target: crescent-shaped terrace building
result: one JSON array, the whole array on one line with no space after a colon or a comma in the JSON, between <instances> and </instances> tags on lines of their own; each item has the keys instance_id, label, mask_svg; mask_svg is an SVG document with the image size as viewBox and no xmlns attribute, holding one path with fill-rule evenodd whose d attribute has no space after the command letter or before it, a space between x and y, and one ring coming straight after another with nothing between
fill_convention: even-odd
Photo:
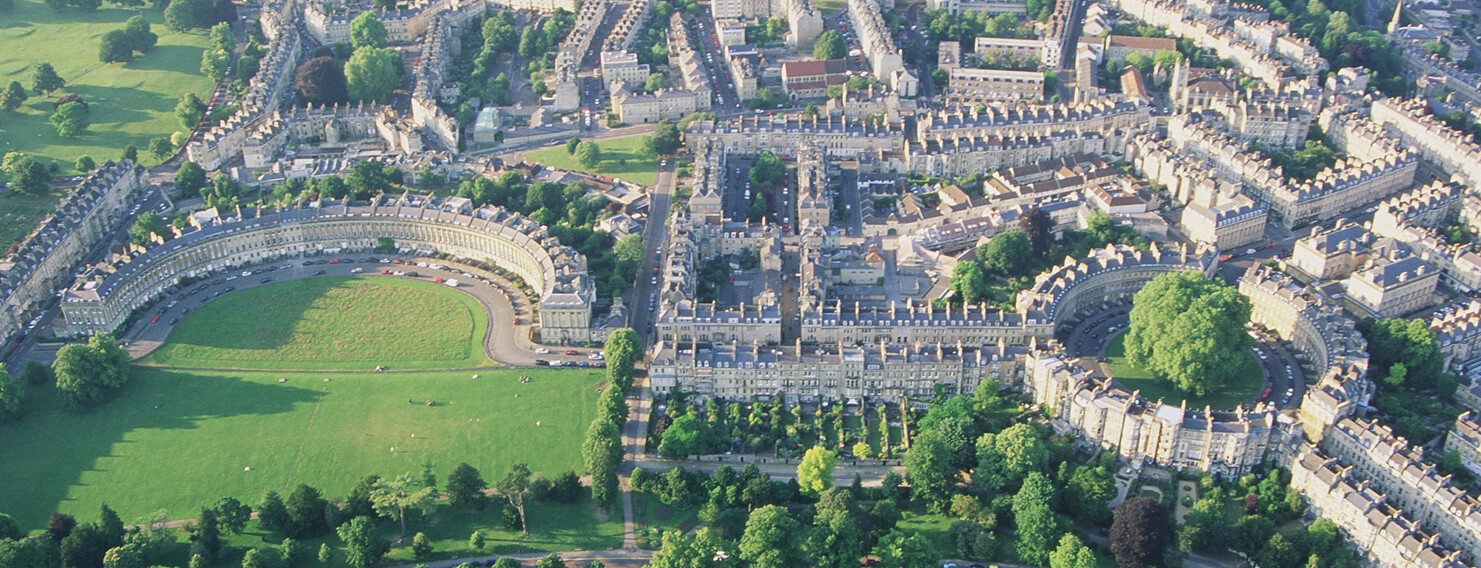
<instances>
[{"instance_id":1,"label":"crescent-shaped terrace building","mask_svg":"<svg viewBox=\"0 0 1481 568\"><path fill-rule=\"evenodd\" d=\"M70 332L86 334L111 332L123 325L131 313L150 304L171 287L250 264L311 255L372 251L382 239L392 239L396 248L421 254L444 253L472 264L489 263L529 286L539 298L540 340L549 343L583 343L590 340L591 313L595 290L583 255L562 244L539 223L499 207L474 207L464 198L437 199L413 195L381 196L369 201L325 202L278 210L239 210L228 216L197 213L191 227L169 240L111 255L113 262L91 267L62 296L61 307Z\"/></svg>"}]
</instances>

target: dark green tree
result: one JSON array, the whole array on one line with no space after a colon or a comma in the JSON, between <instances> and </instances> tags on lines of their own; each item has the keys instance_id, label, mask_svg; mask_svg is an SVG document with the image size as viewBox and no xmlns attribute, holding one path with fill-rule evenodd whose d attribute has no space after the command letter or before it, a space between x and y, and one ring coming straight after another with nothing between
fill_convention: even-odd
<instances>
[{"instance_id":1,"label":"dark green tree","mask_svg":"<svg viewBox=\"0 0 1481 568\"><path fill-rule=\"evenodd\" d=\"M345 562L355 568L368 568L380 560L390 548L390 542L380 535L371 518L362 516L353 519L339 527L337 531L340 538L345 544Z\"/></svg>"},{"instance_id":2,"label":"dark green tree","mask_svg":"<svg viewBox=\"0 0 1481 568\"><path fill-rule=\"evenodd\" d=\"M739 542L740 557L755 568L791 568L799 565L802 558L799 535L801 528L797 521L790 516L785 508L773 505L768 505L752 511Z\"/></svg>"},{"instance_id":3,"label":"dark green tree","mask_svg":"<svg viewBox=\"0 0 1481 568\"><path fill-rule=\"evenodd\" d=\"M786 175L786 168L784 163L774 154L768 151L763 151L757 158L748 173L748 180L757 188L771 188L779 184Z\"/></svg>"},{"instance_id":4,"label":"dark green tree","mask_svg":"<svg viewBox=\"0 0 1481 568\"><path fill-rule=\"evenodd\" d=\"M488 503L488 498L484 491L488 486L478 470L465 462L454 467L448 476L445 488L450 502L454 507L469 508L479 510L484 509Z\"/></svg>"},{"instance_id":5,"label":"dark green tree","mask_svg":"<svg viewBox=\"0 0 1481 568\"><path fill-rule=\"evenodd\" d=\"M157 43L159 37L151 30L151 25L142 15L135 15L128 19L123 30L127 35L133 51L146 52L153 50Z\"/></svg>"},{"instance_id":6,"label":"dark green tree","mask_svg":"<svg viewBox=\"0 0 1481 568\"><path fill-rule=\"evenodd\" d=\"M285 504L277 492L272 490L267 490L256 507L260 524L269 531L278 532L287 532L292 521Z\"/></svg>"},{"instance_id":7,"label":"dark green tree","mask_svg":"<svg viewBox=\"0 0 1481 568\"><path fill-rule=\"evenodd\" d=\"M1054 222L1047 212L1035 206L1019 219L1018 228L1028 239L1032 253L1037 258L1046 259L1053 236L1052 231L1054 227Z\"/></svg>"},{"instance_id":8,"label":"dark green tree","mask_svg":"<svg viewBox=\"0 0 1481 568\"><path fill-rule=\"evenodd\" d=\"M240 534L246 527L252 512L251 507L232 497L222 497L212 508L221 526L226 531L232 534Z\"/></svg>"},{"instance_id":9,"label":"dark green tree","mask_svg":"<svg viewBox=\"0 0 1481 568\"><path fill-rule=\"evenodd\" d=\"M66 137L73 137L82 133L90 124L88 108L82 102L69 102L59 106L49 118L49 122L56 128L59 136Z\"/></svg>"},{"instance_id":10,"label":"dark green tree","mask_svg":"<svg viewBox=\"0 0 1481 568\"><path fill-rule=\"evenodd\" d=\"M993 236L988 243L978 249L978 259L987 271L1001 277L1014 278L1024 275L1033 264L1034 256L1030 241L1024 233L1016 230L1011 230Z\"/></svg>"},{"instance_id":11,"label":"dark green tree","mask_svg":"<svg viewBox=\"0 0 1481 568\"><path fill-rule=\"evenodd\" d=\"M22 195L40 196L50 189L50 181L51 177L47 167L39 161L28 155L21 152L10 152L5 154L3 160L0 160L0 167L10 178L11 190Z\"/></svg>"},{"instance_id":12,"label":"dark green tree","mask_svg":"<svg viewBox=\"0 0 1481 568\"><path fill-rule=\"evenodd\" d=\"M213 559L217 557L222 547L221 533L218 519L215 510L208 508L202 508L190 536L192 553L207 559Z\"/></svg>"},{"instance_id":13,"label":"dark green tree","mask_svg":"<svg viewBox=\"0 0 1481 568\"><path fill-rule=\"evenodd\" d=\"M946 511L952 490L959 476L959 471L951 463L952 456L950 448L943 442L935 431L926 430L916 436L904 460L913 499L925 502L929 510L939 513Z\"/></svg>"},{"instance_id":14,"label":"dark green tree","mask_svg":"<svg viewBox=\"0 0 1481 568\"><path fill-rule=\"evenodd\" d=\"M172 31L181 32L196 28L204 28L212 25L211 4L210 0L171 0L165 9L164 14L165 25Z\"/></svg>"},{"instance_id":15,"label":"dark green tree","mask_svg":"<svg viewBox=\"0 0 1481 568\"><path fill-rule=\"evenodd\" d=\"M832 30L827 30L818 35L814 44L812 54L814 59L825 61L825 60L838 59L844 57L847 53L847 46L839 32Z\"/></svg>"},{"instance_id":16,"label":"dark green tree","mask_svg":"<svg viewBox=\"0 0 1481 568\"><path fill-rule=\"evenodd\" d=\"M655 154L662 155L668 155L677 152L682 146L681 134L676 124L668 120L662 120L656 125L654 133L647 140Z\"/></svg>"},{"instance_id":17,"label":"dark green tree","mask_svg":"<svg viewBox=\"0 0 1481 568\"><path fill-rule=\"evenodd\" d=\"M44 62L35 64L32 77L32 90L39 95L44 95L61 88L66 85L66 81L59 76L51 64Z\"/></svg>"},{"instance_id":18,"label":"dark green tree","mask_svg":"<svg viewBox=\"0 0 1481 568\"><path fill-rule=\"evenodd\" d=\"M985 300L990 292L986 277L983 273L982 267L978 262L963 261L956 264L949 279L949 288L953 294L952 302L957 304L976 305Z\"/></svg>"},{"instance_id":19,"label":"dark green tree","mask_svg":"<svg viewBox=\"0 0 1481 568\"><path fill-rule=\"evenodd\" d=\"M5 90L0 93L0 110L11 112L19 109L24 102L28 98L28 94L19 81L11 81Z\"/></svg>"}]
</instances>

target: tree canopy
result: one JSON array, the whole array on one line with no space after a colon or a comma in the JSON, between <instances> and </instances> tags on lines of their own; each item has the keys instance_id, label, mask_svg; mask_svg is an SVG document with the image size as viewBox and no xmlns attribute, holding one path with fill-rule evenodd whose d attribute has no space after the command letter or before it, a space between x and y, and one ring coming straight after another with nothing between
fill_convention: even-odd
<instances>
[{"instance_id":1,"label":"tree canopy","mask_svg":"<svg viewBox=\"0 0 1481 568\"><path fill-rule=\"evenodd\" d=\"M357 50L365 47L386 48L388 40L388 32L374 11L367 11L362 13L352 21L350 26L351 44Z\"/></svg>"},{"instance_id":2,"label":"tree canopy","mask_svg":"<svg viewBox=\"0 0 1481 568\"><path fill-rule=\"evenodd\" d=\"M1233 379L1233 374L1242 368L1242 358L1248 357L1253 340L1245 330L1251 311L1249 300L1235 289L1195 271L1166 273L1155 278L1135 295L1130 317L1130 329L1125 339L1126 353L1131 363L1173 383L1178 389L1201 396L1217 391Z\"/></svg>"},{"instance_id":3,"label":"tree canopy","mask_svg":"<svg viewBox=\"0 0 1481 568\"><path fill-rule=\"evenodd\" d=\"M82 102L69 102L59 106L49 118L49 122L55 126L59 136L66 137L76 136L86 129L90 124L88 107Z\"/></svg>"},{"instance_id":4,"label":"tree canopy","mask_svg":"<svg viewBox=\"0 0 1481 568\"><path fill-rule=\"evenodd\" d=\"M757 188L770 188L776 186L786 174L785 164L774 154L768 151L763 151L756 159L748 174L749 181Z\"/></svg>"},{"instance_id":5,"label":"tree canopy","mask_svg":"<svg viewBox=\"0 0 1481 568\"><path fill-rule=\"evenodd\" d=\"M844 57L847 53L846 45L840 33L834 30L827 30L818 35L813 46L813 59L822 60L838 59Z\"/></svg>"},{"instance_id":6,"label":"tree canopy","mask_svg":"<svg viewBox=\"0 0 1481 568\"><path fill-rule=\"evenodd\" d=\"M1015 229L994 235L987 244L978 249L978 260L985 269L1000 277L1013 278L1021 276L1032 267L1034 254L1030 239L1022 232Z\"/></svg>"},{"instance_id":7,"label":"tree canopy","mask_svg":"<svg viewBox=\"0 0 1481 568\"><path fill-rule=\"evenodd\" d=\"M126 384L130 377L129 356L108 333L92 336L86 344L71 344L61 348L53 365L53 370L63 402L73 410L95 406L100 403L109 395Z\"/></svg>"},{"instance_id":8,"label":"tree canopy","mask_svg":"<svg viewBox=\"0 0 1481 568\"><path fill-rule=\"evenodd\" d=\"M833 471L837 457L836 453L822 446L815 446L807 450L797 468L797 480L804 494L816 496L833 486Z\"/></svg>"},{"instance_id":9,"label":"tree canopy","mask_svg":"<svg viewBox=\"0 0 1481 568\"><path fill-rule=\"evenodd\" d=\"M391 94L400 80L402 72L401 56L397 51L387 48L364 47L356 50L344 67L344 71L349 97L352 101L365 101L382 102L388 101Z\"/></svg>"},{"instance_id":10,"label":"tree canopy","mask_svg":"<svg viewBox=\"0 0 1481 568\"><path fill-rule=\"evenodd\" d=\"M45 164L22 152L8 152L0 161L0 167L10 178L12 191L26 195L41 195L50 189L51 176Z\"/></svg>"},{"instance_id":11,"label":"tree canopy","mask_svg":"<svg viewBox=\"0 0 1481 568\"><path fill-rule=\"evenodd\" d=\"M1127 500L1117 507L1110 534L1111 548L1119 566L1127 568L1142 568L1160 565L1167 533L1167 511L1158 501L1143 496Z\"/></svg>"}]
</instances>

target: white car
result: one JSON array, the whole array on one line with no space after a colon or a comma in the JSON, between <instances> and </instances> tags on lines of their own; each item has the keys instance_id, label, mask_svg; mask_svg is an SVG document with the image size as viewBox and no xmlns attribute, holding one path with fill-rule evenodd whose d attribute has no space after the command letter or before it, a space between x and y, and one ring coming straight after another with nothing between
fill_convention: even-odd
<instances>
[{"instance_id":1,"label":"white car","mask_svg":"<svg viewBox=\"0 0 1481 568\"><path fill-rule=\"evenodd\" d=\"M593 360L603 360L604 356L598 352L593 352L588 355L588 359Z\"/></svg>"},{"instance_id":2,"label":"white car","mask_svg":"<svg viewBox=\"0 0 1481 568\"><path fill-rule=\"evenodd\" d=\"M534 353L541 354L548 354L552 352L548 349L544 348L536 348Z\"/></svg>"}]
</instances>

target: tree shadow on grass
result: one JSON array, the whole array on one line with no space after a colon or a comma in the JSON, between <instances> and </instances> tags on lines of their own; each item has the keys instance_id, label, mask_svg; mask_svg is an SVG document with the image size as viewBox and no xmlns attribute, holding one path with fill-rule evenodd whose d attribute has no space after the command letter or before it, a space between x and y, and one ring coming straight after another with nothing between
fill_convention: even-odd
<instances>
[{"instance_id":1,"label":"tree shadow on grass","mask_svg":"<svg viewBox=\"0 0 1481 568\"><path fill-rule=\"evenodd\" d=\"M48 515L70 501L73 488L89 485L81 480L85 473L110 471L110 464L134 463L124 467L147 466L149 461L179 462L182 477L189 477L191 447L169 448L170 455L141 455L129 437L152 430L193 430L211 419L247 415L267 415L293 412L296 405L313 403L320 394L316 389L254 382L231 376L190 374L185 372L147 371L135 368L133 381L103 406L78 413L64 409L54 388L41 389L31 401L31 413L0 431L0 446L5 448L4 459L0 459L0 479L17 491L0 491L0 508L28 529L42 529ZM80 503L70 510L92 510L97 503ZM148 511L120 511L126 520ZM205 448L216 440L191 440Z\"/></svg>"},{"instance_id":2,"label":"tree shadow on grass","mask_svg":"<svg viewBox=\"0 0 1481 568\"><path fill-rule=\"evenodd\" d=\"M124 69L140 71L161 71L191 74L194 69L187 67L182 70L179 61L197 61L201 60L204 49L198 46L188 45L175 45L158 45L153 50L138 56L123 65Z\"/></svg>"}]
</instances>

